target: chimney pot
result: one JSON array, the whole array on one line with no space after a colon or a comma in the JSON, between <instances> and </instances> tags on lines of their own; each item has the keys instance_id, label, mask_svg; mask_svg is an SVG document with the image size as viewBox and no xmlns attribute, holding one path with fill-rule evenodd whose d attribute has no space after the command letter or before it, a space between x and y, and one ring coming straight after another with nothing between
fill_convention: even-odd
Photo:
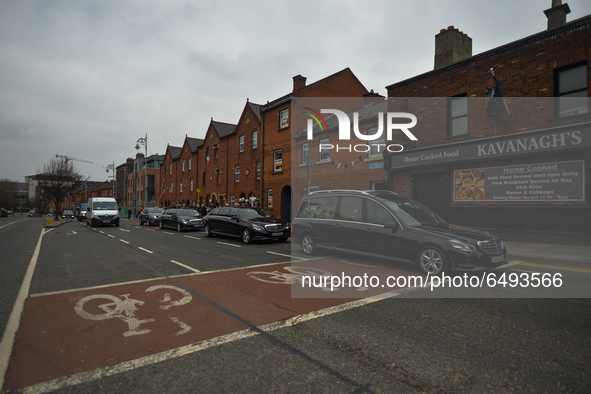
<instances>
[{"instance_id":1,"label":"chimney pot","mask_svg":"<svg viewBox=\"0 0 591 394\"><path fill-rule=\"evenodd\" d=\"M299 74L293 77L293 91L297 91L305 87L307 78L302 76L303 75Z\"/></svg>"},{"instance_id":2,"label":"chimney pot","mask_svg":"<svg viewBox=\"0 0 591 394\"><path fill-rule=\"evenodd\" d=\"M435 63L434 68L438 69L466 59L472 56L472 39L466 34L460 31L453 26L449 26L447 30L443 29L435 37Z\"/></svg>"},{"instance_id":3,"label":"chimney pot","mask_svg":"<svg viewBox=\"0 0 591 394\"><path fill-rule=\"evenodd\" d=\"M545 10L544 12L548 20L547 30L549 30L560 27L566 24L566 15L571 12L570 7L566 3L562 5L562 0L552 0L552 8Z\"/></svg>"}]
</instances>

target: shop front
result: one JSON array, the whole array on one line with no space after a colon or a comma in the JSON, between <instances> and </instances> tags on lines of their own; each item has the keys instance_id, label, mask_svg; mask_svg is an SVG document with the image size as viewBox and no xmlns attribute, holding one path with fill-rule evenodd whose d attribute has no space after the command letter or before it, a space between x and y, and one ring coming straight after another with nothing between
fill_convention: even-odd
<instances>
[{"instance_id":1,"label":"shop front","mask_svg":"<svg viewBox=\"0 0 591 394\"><path fill-rule=\"evenodd\" d=\"M486 229L572 233L591 233L591 206L588 202L591 166L591 124L587 123L466 141L410 150L385 156L385 166L388 172L388 187L392 190L406 194L428 206L450 222L467 226Z\"/></svg>"}]
</instances>

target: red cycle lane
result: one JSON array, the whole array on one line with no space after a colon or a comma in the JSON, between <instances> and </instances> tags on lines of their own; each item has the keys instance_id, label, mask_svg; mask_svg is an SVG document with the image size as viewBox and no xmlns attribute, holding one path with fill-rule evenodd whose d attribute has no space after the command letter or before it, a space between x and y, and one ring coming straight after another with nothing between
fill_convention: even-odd
<instances>
[{"instance_id":1,"label":"red cycle lane","mask_svg":"<svg viewBox=\"0 0 591 394\"><path fill-rule=\"evenodd\" d=\"M14 390L72 375L136 359L247 329L248 325L259 326L352 301L370 295L364 292L357 298L326 298L326 289L310 289L310 296L320 298L291 298L290 280L306 273L319 274L317 269L292 271L289 263L271 265L177 277L171 280L167 278L28 297L26 303L5 382L5 389Z\"/></svg>"}]
</instances>

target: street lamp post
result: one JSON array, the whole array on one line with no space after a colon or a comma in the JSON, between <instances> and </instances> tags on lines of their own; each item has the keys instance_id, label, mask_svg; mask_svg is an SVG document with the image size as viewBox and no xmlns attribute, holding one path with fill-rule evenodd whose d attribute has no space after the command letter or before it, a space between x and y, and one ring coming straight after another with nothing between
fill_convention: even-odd
<instances>
[{"instance_id":1,"label":"street lamp post","mask_svg":"<svg viewBox=\"0 0 591 394\"><path fill-rule=\"evenodd\" d=\"M140 137L136 142L136 147L135 145L136 150L140 150L140 144L145 146L144 166L144 208L146 207L147 195L147 144L148 138L146 132L146 136L144 138Z\"/></svg>"},{"instance_id":2,"label":"street lamp post","mask_svg":"<svg viewBox=\"0 0 591 394\"><path fill-rule=\"evenodd\" d=\"M113 160L113 163L108 165L106 168L106 172L108 173L110 169L113 173L112 177L113 179L113 183L112 187L113 191L113 198L116 198L115 193L115 182L116 178L115 169L115 163Z\"/></svg>"}]
</instances>

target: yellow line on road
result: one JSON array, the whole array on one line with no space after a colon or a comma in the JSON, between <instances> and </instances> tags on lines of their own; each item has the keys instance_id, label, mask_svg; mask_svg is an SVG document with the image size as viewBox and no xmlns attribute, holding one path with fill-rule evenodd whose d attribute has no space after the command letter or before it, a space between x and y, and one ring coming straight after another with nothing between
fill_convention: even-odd
<instances>
[{"instance_id":1,"label":"yellow line on road","mask_svg":"<svg viewBox=\"0 0 591 394\"><path fill-rule=\"evenodd\" d=\"M571 267L567 267L548 265L541 264L527 263L520 263L519 265L529 266L534 267L545 268L559 270L573 271L576 272L591 273L591 269L575 268Z\"/></svg>"}]
</instances>

